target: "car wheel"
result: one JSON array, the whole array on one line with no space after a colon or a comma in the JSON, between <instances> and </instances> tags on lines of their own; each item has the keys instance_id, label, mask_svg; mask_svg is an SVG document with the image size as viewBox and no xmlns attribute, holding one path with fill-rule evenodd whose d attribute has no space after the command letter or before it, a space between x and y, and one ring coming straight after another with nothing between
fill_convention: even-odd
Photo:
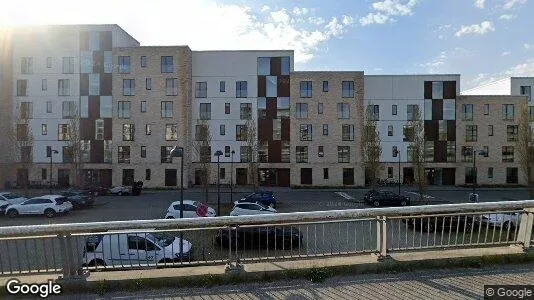
<instances>
[{"instance_id":1,"label":"car wheel","mask_svg":"<svg viewBox=\"0 0 534 300\"><path fill-rule=\"evenodd\" d=\"M98 191L96 191L93 193L94 197L100 196L99 195Z\"/></svg>"},{"instance_id":2,"label":"car wheel","mask_svg":"<svg viewBox=\"0 0 534 300\"><path fill-rule=\"evenodd\" d=\"M401 207L402 206L406 206L407 205L407 201L405 200L404 200L400 202Z\"/></svg>"},{"instance_id":3,"label":"car wheel","mask_svg":"<svg viewBox=\"0 0 534 300\"><path fill-rule=\"evenodd\" d=\"M14 218L18 216L19 214L19 212L15 209L10 209L7 213L7 214L10 218Z\"/></svg>"},{"instance_id":4,"label":"car wheel","mask_svg":"<svg viewBox=\"0 0 534 300\"><path fill-rule=\"evenodd\" d=\"M373 206L378 207L380 206L380 202L378 200L374 200L373 202Z\"/></svg>"},{"instance_id":5,"label":"car wheel","mask_svg":"<svg viewBox=\"0 0 534 300\"><path fill-rule=\"evenodd\" d=\"M46 209L44 212L44 215L49 218L51 218L55 216L56 214L56 212L52 209L48 208L50 209Z\"/></svg>"},{"instance_id":6,"label":"car wheel","mask_svg":"<svg viewBox=\"0 0 534 300\"><path fill-rule=\"evenodd\" d=\"M120 190L117 194L118 196L122 196L123 194L122 190L121 192Z\"/></svg>"},{"instance_id":7,"label":"car wheel","mask_svg":"<svg viewBox=\"0 0 534 300\"><path fill-rule=\"evenodd\" d=\"M166 219L174 219L174 217L172 216L167 216Z\"/></svg>"},{"instance_id":8,"label":"car wheel","mask_svg":"<svg viewBox=\"0 0 534 300\"><path fill-rule=\"evenodd\" d=\"M100 259L95 259L97 260L93 260L88 263L88 267L96 268L95 269L95 271L102 271L102 270L106 265L104 261Z\"/></svg>"}]
</instances>

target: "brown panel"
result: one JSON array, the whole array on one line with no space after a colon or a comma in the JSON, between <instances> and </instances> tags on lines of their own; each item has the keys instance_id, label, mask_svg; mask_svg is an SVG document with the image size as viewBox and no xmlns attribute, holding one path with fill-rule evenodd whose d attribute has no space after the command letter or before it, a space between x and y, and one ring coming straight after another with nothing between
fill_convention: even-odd
<instances>
[{"instance_id":1,"label":"brown panel","mask_svg":"<svg viewBox=\"0 0 534 300\"><path fill-rule=\"evenodd\" d=\"M266 77L264 76L258 76L258 97L266 97Z\"/></svg>"},{"instance_id":2,"label":"brown panel","mask_svg":"<svg viewBox=\"0 0 534 300\"><path fill-rule=\"evenodd\" d=\"M102 51L96 51L94 52L93 53L93 72L96 73L104 73L104 52Z\"/></svg>"},{"instance_id":3,"label":"brown panel","mask_svg":"<svg viewBox=\"0 0 534 300\"><path fill-rule=\"evenodd\" d=\"M430 141L434 141L438 140L438 127L439 123L437 121L433 121L427 120L424 122L424 126L425 140Z\"/></svg>"},{"instance_id":4,"label":"brown panel","mask_svg":"<svg viewBox=\"0 0 534 300\"><path fill-rule=\"evenodd\" d=\"M444 86L443 95L444 99L456 99L456 82L454 81L446 81L444 82Z\"/></svg>"},{"instance_id":5,"label":"brown panel","mask_svg":"<svg viewBox=\"0 0 534 300\"><path fill-rule=\"evenodd\" d=\"M112 96L112 74L101 73L100 76L100 95L103 96Z\"/></svg>"},{"instance_id":6,"label":"brown panel","mask_svg":"<svg viewBox=\"0 0 534 300\"><path fill-rule=\"evenodd\" d=\"M101 50L106 51L111 51L112 49L112 32L110 31L103 31L101 32L100 33L100 38Z\"/></svg>"},{"instance_id":7,"label":"brown panel","mask_svg":"<svg viewBox=\"0 0 534 300\"><path fill-rule=\"evenodd\" d=\"M82 140L90 140L94 139L95 135L95 125L93 119L83 118L81 119L80 120L80 135Z\"/></svg>"},{"instance_id":8,"label":"brown panel","mask_svg":"<svg viewBox=\"0 0 534 300\"><path fill-rule=\"evenodd\" d=\"M89 119L94 120L99 118L100 116L100 100L99 96L89 96L88 99L88 113Z\"/></svg>"},{"instance_id":9,"label":"brown panel","mask_svg":"<svg viewBox=\"0 0 534 300\"><path fill-rule=\"evenodd\" d=\"M91 143L91 150L90 154L92 163L103 163L104 161L104 141L100 140L92 140Z\"/></svg>"},{"instance_id":10,"label":"brown panel","mask_svg":"<svg viewBox=\"0 0 534 300\"><path fill-rule=\"evenodd\" d=\"M269 163L280 163L281 161L281 141L277 140L278 141L269 141L268 153Z\"/></svg>"},{"instance_id":11,"label":"brown panel","mask_svg":"<svg viewBox=\"0 0 534 300\"><path fill-rule=\"evenodd\" d=\"M279 57L272 57L270 61L270 65L271 69L270 71L270 75L274 75L276 76L281 75L281 58Z\"/></svg>"},{"instance_id":12,"label":"brown panel","mask_svg":"<svg viewBox=\"0 0 534 300\"><path fill-rule=\"evenodd\" d=\"M80 74L80 95L83 96L88 96L89 94L88 90L89 86L89 83L88 74Z\"/></svg>"},{"instance_id":13,"label":"brown panel","mask_svg":"<svg viewBox=\"0 0 534 300\"><path fill-rule=\"evenodd\" d=\"M290 169L277 169L277 173L278 183L277 181L278 186L285 187L289 187L290 185Z\"/></svg>"},{"instance_id":14,"label":"brown panel","mask_svg":"<svg viewBox=\"0 0 534 300\"><path fill-rule=\"evenodd\" d=\"M107 140L112 140L112 118L104 118L104 139Z\"/></svg>"},{"instance_id":15,"label":"brown panel","mask_svg":"<svg viewBox=\"0 0 534 300\"><path fill-rule=\"evenodd\" d=\"M424 98L427 99L432 99L432 82L430 81L425 81L424 84Z\"/></svg>"},{"instance_id":16,"label":"brown panel","mask_svg":"<svg viewBox=\"0 0 534 300\"><path fill-rule=\"evenodd\" d=\"M437 100L435 99L433 100L432 101L432 119L435 120L442 120L443 118L443 100L441 99Z\"/></svg>"},{"instance_id":17,"label":"brown panel","mask_svg":"<svg viewBox=\"0 0 534 300\"><path fill-rule=\"evenodd\" d=\"M289 141L290 139L290 129L291 131L290 124L290 119L288 118L282 118L281 121L281 140L285 141Z\"/></svg>"},{"instance_id":18,"label":"brown panel","mask_svg":"<svg viewBox=\"0 0 534 300\"><path fill-rule=\"evenodd\" d=\"M273 123L271 119L259 119L258 122L259 127L258 132L258 136L260 141L267 141L272 140L273 132Z\"/></svg>"},{"instance_id":19,"label":"brown panel","mask_svg":"<svg viewBox=\"0 0 534 300\"><path fill-rule=\"evenodd\" d=\"M454 120L447 120L447 141L456 141L456 121Z\"/></svg>"},{"instance_id":20,"label":"brown panel","mask_svg":"<svg viewBox=\"0 0 534 300\"><path fill-rule=\"evenodd\" d=\"M435 141L434 144L434 161L437 162L446 162L447 160L447 142L445 141Z\"/></svg>"},{"instance_id":21,"label":"brown panel","mask_svg":"<svg viewBox=\"0 0 534 300\"><path fill-rule=\"evenodd\" d=\"M277 79L277 96L280 97L290 97L290 76L286 76L278 76Z\"/></svg>"},{"instance_id":22,"label":"brown panel","mask_svg":"<svg viewBox=\"0 0 534 300\"><path fill-rule=\"evenodd\" d=\"M266 108L266 118L269 119L276 119L277 115L277 103L276 98L267 98L266 103L267 103Z\"/></svg>"},{"instance_id":23,"label":"brown panel","mask_svg":"<svg viewBox=\"0 0 534 300\"><path fill-rule=\"evenodd\" d=\"M87 31L83 31L81 32L80 33L80 51L86 51L89 49L88 44L89 46L89 35Z\"/></svg>"}]
</instances>

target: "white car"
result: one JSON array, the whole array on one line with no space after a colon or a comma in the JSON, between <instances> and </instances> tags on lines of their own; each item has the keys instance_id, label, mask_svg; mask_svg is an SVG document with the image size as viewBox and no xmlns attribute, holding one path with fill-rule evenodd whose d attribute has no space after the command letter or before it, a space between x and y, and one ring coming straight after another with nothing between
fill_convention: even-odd
<instances>
[{"instance_id":1,"label":"white car","mask_svg":"<svg viewBox=\"0 0 534 300\"><path fill-rule=\"evenodd\" d=\"M496 214L487 214L482 216L481 221L483 224L487 224L491 226L501 227L505 229L512 228L514 228L519 225L520 220L520 216L519 213L498 213Z\"/></svg>"},{"instance_id":2,"label":"white car","mask_svg":"<svg viewBox=\"0 0 534 300\"><path fill-rule=\"evenodd\" d=\"M31 198L19 204L15 204L9 205L6 209L6 215L10 217L16 217L20 215L44 215L50 218L55 216L58 214L67 213L72 210L73 206L71 202L70 203L66 197L59 195L45 195L43 196Z\"/></svg>"},{"instance_id":3,"label":"white car","mask_svg":"<svg viewBox=\"0 0 534 300\"><path fill-rule=\"evenodd\" d=\"M269 214L274 214L278 212L273 208L264 206L259 203L247 202L238 202L236 203L235 203L234 207L230 213L230 216L250 215Z\"/></svg>"},{"instance_id":4,"label":"white car","mask_svg":"<svg viewBox=\"0 0 534 300\"><path fill-rule=\"evenodd\" d=\"M192 244L184 239L183 241L178 237L173 236L168 233L124 233L120 234L109 234L87 237L83 259L84 266L92 267L105 266L109 267L130 265L137 266L149 266L158 263L158 264L184 261L189 261L191 257ZM180 245L182 245L183 254L180 253Z\"/></svg>"},{"instance_id":5,"label":"white car","mask_svg":"<svg viewBox=\"0 0 534 300\"><path fill-rule=\"evenodd\" d=\"M27 198L22 196L14 193L8 192L0 192L0 203L6 202L10 204L19 204L29 199Z\"/></svg>"},{"instance_id":6,"label":"white car","mask_svg":"<svg viewBox=\"0 0 534 300\"><path fill-rule=\"evenodd\" d=\"M201 202L189 200L183 200L183 217L186 218L209 217L215 217L216 213L214 209ZM171 203L169 207L165 216L166 219L171 219L180 218L180 201L176 201Z\"/></svg>"},{"instance_id":7,"label":"white car","mask_svg":"<svg viewBox=\"0 0 534 300\"><path fill-rule=\"evenodd\" d=\"M132 188L129 186L116 186L109 189L109 193L121 196L122 195L128 195L132 193Z\"/></svg>"}]
</instances>

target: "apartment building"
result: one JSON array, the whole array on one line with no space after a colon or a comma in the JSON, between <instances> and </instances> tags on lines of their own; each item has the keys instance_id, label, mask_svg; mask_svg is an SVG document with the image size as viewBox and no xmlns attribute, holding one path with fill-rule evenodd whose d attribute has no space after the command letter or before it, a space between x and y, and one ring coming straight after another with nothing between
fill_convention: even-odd
<instances>
[{"instance_id":1,"label":"apartment building","mask_svg":"<svg viewBox=\"0 0 534 300\"><path fill-rule=\"evenodd\" d=\"M291 115L290 148L292 153L291 162L291 185L298 186L312 185L323 186L360 186L364 185L362 163L360 146L362 129L364 89L364 72L292 72L291 77L291 104L292 110Z\"/></svg>"},{"instance_id":2,"label":"apartment building","mask_svg":"<svg viewBox=\"0 0 534 300\"><path fill-rule=\"evenodd\" d=\"M192 70L192 53L189 47L185 46L153 47L141 47L113 48L113 105L115 109L112 120L113 126L112 143L113 180L114 184L130 185L135 181L143 181L145 187L176 187L180 181L180 158L170 158L170 150L175 146L184 147L184 186L187 182L191 149L190 135Z\"/></svg>"},{"instance_id":3,"label":"apartment building","mask_svg":"<svg viewBox=\"0 0 534 300\"><path fill-rule=\"evenodd\" d=\"M522 184L526 182L521 170L518 152L515 146L518 134L518 121L519 107L527 102L527 96L488 95L470 96L458 96L456 113L457 151L458 162L456 185L472 184L476 179L476 183L481 185L504 184Z\"/></svg>"},{"instance_id":4,"label":"apartment building","mask_svg":"<svg viewBox=\"0 0 534 300\"><path fill-rule=\"evenodd\" d=\"M3 184L11 179L15 176L15 170L12 163L16 161L13 139L13 126L12 122L13 104L12 100L13 94L13 79L12 75L13 71L12 46L12 32L6 30L4 31L0 30L0 143L3 147L4 153L0 157L0 184Z\"/></svg>"}]
</instances>

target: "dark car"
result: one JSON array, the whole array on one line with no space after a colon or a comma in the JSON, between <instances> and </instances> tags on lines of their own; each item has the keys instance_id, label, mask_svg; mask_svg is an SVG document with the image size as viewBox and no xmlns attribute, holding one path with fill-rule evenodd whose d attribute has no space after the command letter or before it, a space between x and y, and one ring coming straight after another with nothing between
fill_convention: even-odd
<instances>
[{"instance_id":1,"label":"dark car","mask_svg":"<svg viewBox=\"0 0 534 300\"><path fill-rule=\"evenodd\" d=\"M284 249L298 248L302 241L303 236L297 228L285 226L287 227L261 227L253 228L249 227L233 229L220 229L216 236L216 243L226 248L229 246L229 241L231 241L231 246L235 247L237 242L237 247L243 248L274 249Z\"/></svg>"},{"instance_id":2,"label":"dark car","mask_svg":"<svg viewBox=\"0 0 534 300\"><path fill-rule=\"evenodd\" d=\"M364 196L364 201L376 207L387 205L386 206L396 205L405 206L410 204L410 197L404 196L388 191L379 191L373 190L368 192Z\"/></svg>"},{"instance_id":3,"label":"dark car","mask_svg":"<svg viewBox=\"0 0 534 300\"><path fill-rule=\"evenodd\" d=\"M84 187L84 190L86 190L90 191L93 195L94 197L106 195L108 194L108 188L105 187L100 185L89 185Z\"/></svg>"},{"instance_id":4,"label":"dark car","mask_svg":"<svg viewBox=\"0 0 534 300\"><path fill-rule=\"evenodd\" d=\"M88 190L84 190L70 189L60 193L61 195L66 197L68 201L72 203L73 207L74 208L89 207L93 205L95 200L93 194Z\"/></svg>"},{"instance_id":5,"label":"dark car","mask_svg":"<svg viewBox=\"0 0 534 300\"><path fill-rule=\"evenodd\" d=\"M260 203L265 206L271 206L276 209L276 199L272 191L259 191L254 193L250 194L239 200L237 201L240 202L245 202Z\"/></svg>"},{"instance_id":6,"label":"dark car","mask_svg":"<svg viewBox=\"0 0 534 300\"><path fill-rule=\"evenodd\" d=\"M408 223L408 225L417 231L422 230L426 232L442 231L457 230L455 229L464 230L470 230L476 220L473 216L458 215L456 216L434 216L414 218L404 219L403 221Z\"/></svg>"}]
</instances>

